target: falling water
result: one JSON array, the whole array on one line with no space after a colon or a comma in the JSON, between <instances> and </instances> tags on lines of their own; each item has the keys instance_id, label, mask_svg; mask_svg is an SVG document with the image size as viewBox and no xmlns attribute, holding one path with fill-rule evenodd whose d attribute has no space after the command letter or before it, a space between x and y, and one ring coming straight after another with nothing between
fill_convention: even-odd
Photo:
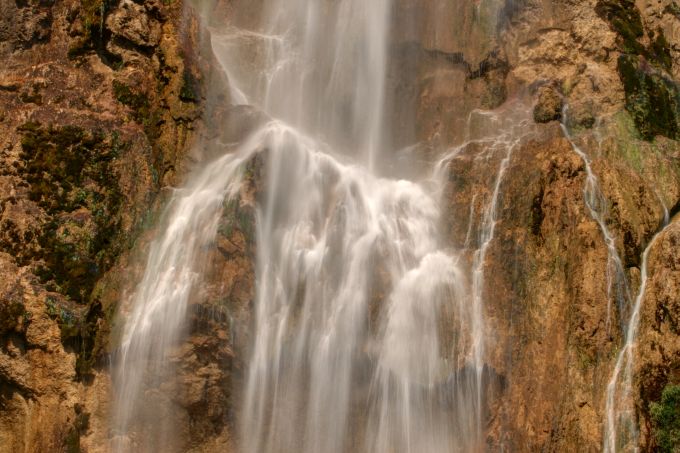
<instances>
[{"instance_id":1,"label":"falling water","mask_svg":"<svg viewBox=\"0 0 680 453\"><path fill-rule=\"evenodd\" d=\"M143 277L136 290L131 302L131 312L127 314L121 346L115 359L114 383L116 387L114 423L114 450L129 451L133 448L144 450L167 449L173 444L172 415L160 388L166 378L174 371L168 364L168 355L179 339L189 299L204 270L204 249L214 240L224 199L235 194L238 189L241 164L245 161L247 154L242 152L225 156L207 166L190 181L185 188L175 190L164 215L165 220L161 223L162 235L152 244ZM138 439L129 438L130 427L134 424L150 423L156 426ZM245 145L246 150L253 148Z\"/></svg>"},{"instance_id":2,"label":"falling water","mask_svg":"<svg viewBox=\"0 0 680 453\"><path fill-rule=\"evenodd\" d=\"M377 172L383 132L383 114L389 2L348 0L331 4L299 0L292 4L273 1L267 5L265 50L267 71L252 101L291 126L282 126L269 150L267 191L258 224L258 263L255 337L244 397L241 436L242 450L251 453L300 452L440 452L461 450L479 440L474 377L457 379L457 365L466 358L445 358L441 352L439 316L445 305L452 306L458 330L472 336L472 313L465 301L469 290L454 255L443 250L438 229L440 214L435 190L426 184L380 177Z\"/></svg>"},{"instance_id":3,"label":"falling water","mask_svg":"<svg viewBox=\"0 0 680 453\"><path fill-rule=\"evenodd\" d=\"M590 157L575 143L566 125L568 108L565 104L563 112L562 130L573 149L583 161L586 171L586 181L584 187L584 199L591 216L597 223L602 233L608 250L607 271L607 329L611 328L611 303L613 295L617 304L621 331L626 332L626 345L629 340L628 336L639 300L635 301L631 310L632 297L630 291L629 286L617 248L615 238L609 230L606 223L608 212L607 201L600 189L598 179L592 169ZM632 445L638 445L632 438L636 438L636 429L630 413L622 414L619 410L615 392L616 382L620 373L621 359L620 355L611 381L608 386L605 403L604 449L607 453L617 451L616 438L620 426L617 419L629 421L623 429L631 434ZM644 284L646 277L646 253L643 259L643 282L639 291L644 293ZM631 322L625 323L626 315L631 312Z\"/></svg>"},{"instance_id":4,"label":"falling water","mask_svg":"<svg viewBox=\"0 0 680 453\"><path fill-rule=\"evenodd\" d=\"M611 300L616 301L620 320L620 329L624 330L626 325L624 321L631 308L632 297L629 285L616 244L616 239L610 231L606 222L608 214L608 203L599 186L599 181L592 169L590 157L576 144L567 127L568 106L565 105L562 116L563 120L561 125L564 135L571 144L572 148L583 161L586 171L586 180L583 191L585 202L591 216L597 223L602 233L608 250L607 273L607 330L611 325Z\"/></svg>"},{"instance_id":5,"label":"falling water","mask_svg":"<svg viewBox=\"0 0 680 453\"><path fill-rule=\"evenodd\" d=\"M487 251L494 237L497 220L497 212L501 191L501 186L513 152L526 136L531 134L529 108L518 101L510 102L503 108L496 111L473 110L468 116L464 141L439 161L435 168L435 180L440 182L444 180L448 163L455 159L471 145L478 145L483 151L476 156L476 160L481 160L495 158L499 160L499 166L492 184L490 199L482 205L481 219L476 238L474 232L475 200L477 193L470 204L470 213L465 241L462 247L463 251L472 250L471 281L471 330L474 334L471 349L475 374L474 388L467 389L472 393L477 392L477 399L475 407L478 411L482 404L482 376L484 364L485 332L483 311L484 307L484 269Z\"/></svg>"},{"instance_id":6,"label":"falling water","mask_svg":"<svg viewBox=\"0 0 680 453\"><path fill-rule=\"evenodd\" d=\"M639 452L638 441L639 436L632 392L633 365L635 343L639 324L640 308L645 294L647 279L647 261L649 252L660 232L655 235L647 246L642 255L641 280L637 295L633 301L620 257L616 248L615 239L606 225L607 209L607 202L599 187L598 181L592 170L590 158L575 143L566 126L567 106L563 112L564 120L562 126L565 137L569 140L574 150L583 160L587 174L584 195L587 206L593 219L598 223L608 248L607 280L608 284L608 302L611 303L612 291L618 306L621 329L624 335L624 345L618 354L614 369L606 390L603 447L604 453L614 453L620 451ZM669 211L659 196L664 212L664 227L669 223ZM607 312L607 325L609 329L611 305Z\"/></svg>"},{"instance_id":7,"label":"falling water","mask_svg":"<svg viewBox=\"0 0 680 453\"><path fill-rule=\"evenodd\" d=\"M614 453L618 451L639 451L638 442L638 432L632 388L633 368L636 342L639 325L640 308L644 299L648 276L647 266L649 253L657 237L663 232L663 228L650 241L642 254L641 277L640 285L625 332L625 342L618 355L615 367L607 387L606 398L606 413L604 443L604 453ZM668 211L664 205L664 229L669 224Z\"/></svg>"},{"instance_id":8,"label":"falling water","mask_svg":"<svg viewBox=\"0 0 680 453\"><path fill-rule=\"evenodd\" d=\"M251 350L238 418L240 450L246 453L453 452L482 451L483 389L485 338L483 299L485 257L494 235L502 182L524 122L505 124L488 111L472 113L489 121L494 135L469 139L481 145L480 159L497 159L497 173L481 210L478 234L470 226L469 242L456 249L447 244L440 231L445 164L456 158L456 149L444 158L428 177L411 180L390 178L381 160L386 135L384 113L390 4L389 0L320 2L316 0L267 0L261 30L232 29L213 34L213 47L230 80L233 103L256 105L272 118L234 151L198 171L170 201L159 238L153 243L143 280L136 289L127 319L117 370L118 402L116 424L119 450L126 451L132 442L158 452L161 437L172 438L172 424L157 429L156 438L135 441L130 430L145 409L139 398L153 393L169 370L168 357L179 338L187 304L203 272L201 254L213 242L223 201L237 193L243 164L258 152L265 157L263 188L256 219L256 296ZM245 43L261 57L257 72L240 71L236 63Z\"/></svg>"}]
</instances>

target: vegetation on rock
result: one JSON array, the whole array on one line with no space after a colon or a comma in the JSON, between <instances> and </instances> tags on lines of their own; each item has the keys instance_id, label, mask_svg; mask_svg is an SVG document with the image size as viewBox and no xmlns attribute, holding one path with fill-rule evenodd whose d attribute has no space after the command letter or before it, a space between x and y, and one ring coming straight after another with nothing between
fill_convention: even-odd
<instances>
[{"instance_id":1,"label":"vegetation on rock","mask_svg":"<svg viewBox=\"0 0 680 453\"><path fill-rule=\"evenodd\" d=\"M657 135L661 135L675 139L680 138L680 92L676 83L645 64L645 60L640 60L638 56L624 54L619 57L618 64L618 69L626 95L626 108L632 116L639 132L644 139L651 140Z\"/></svg>"},{"instance_id":2,"label":"vegetation on rock","mask_svg":"<svg viewBox=\"0 0 680 453\"><path fill-rule=\"evenodd\" d=\"M658 135L676 139L680 136L680 90L677 83L663 73L672 69L670 46L662 30L646 30L650 43L647 47L639 41L645 36L645 27L639 10L632 0L599 0L595 9L599 16L608 22L619 38L619 46L622 53L619 57L617 67L620 78L623 84L626 98L625 107L632 115L640 135L646 140L651 140Z\"/></svg>"},{"instance_id":3,"label":"vegetation on rock","mask_svg":"<svg viewBox=\"0 0 680 453\"><path fill-rule=\"evenodd\" d=\"M650 411L652 420L654 427L653 431L659 451L663 453L675 453L680 452L680 385L667 385L663 391L661 401L650 403Z\"/></svg>"},{"instance_id":4,"label":"vegetation on rock","mask_svg":"<svg viewBox=\"0 0 680 453\"><path fill-rule=\"evenodd\" d=\"M563 102L559 93L551 87L542 87L539 91L537 104L535 105L533 113L534 121L538 123L545 123L561 119Z\"/></svg>"},{"instance_id":5,"label":"vegetation on rock","mask_svg":"<svg viewBox=\"0 0 680 453\"><path fill-rule=\"evenodd\" d=\"M38 258L44 263L37 272L43 283L52 282L52 288L80 303L86 303L98 277L111 266L118 251L115 240L119 227L119 210L123 200L113 165L122 145L116 135L108 136L99 131L91 132L75 126L45 127L36 123L27 123L20 127L22 151L21 157L24 164L22 172L29 185L29 198L43 208L49 217L39 240L41 247Z\"/></svg>"}]
</instances>

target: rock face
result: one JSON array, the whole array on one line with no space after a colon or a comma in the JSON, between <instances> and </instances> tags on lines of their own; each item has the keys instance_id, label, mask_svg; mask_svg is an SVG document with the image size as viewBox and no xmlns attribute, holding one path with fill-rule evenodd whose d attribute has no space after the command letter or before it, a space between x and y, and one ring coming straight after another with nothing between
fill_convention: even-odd
<instances>
[{"instance_id":1,"label":"rock face","mask_svg":"<svg viewBox=\"0 0 680 453\"><path fill-rule=\"evenodd\" d=\"M512 102L534 107L533 120L538 124L517 142L501 185L495 237L487 254L485 295L489 349L487 362L497 379L496 396L488 411L486 441L490 451L601 451L602 445L605 393L628 320L629 310L614 303L608 285L608 253L601 230L583 201L587 169L556 121L562 121L588 156L606 201L605 223L616 239L616 249L622 261L632 299L638 290L642 251L663 222L665 208L674 212L680 196L677 135L677 17L674 4L625 1L432 2L399 2L404 11L397 33L400 48L410 48L407 60L418 62L411 68L396 56L399 68L408 68L417 85L402 90L402 103L414 106L416 130L411 135L432 149L461 144L479 137L494 138L494 126L479 125L471 114L475 109L500 107L511 118ZM672 259L650 259L650 281L664 282L665 290L649 288L644 303L634 389L643 449L652 450L658 447L650 404L662 399L662 390L677 383L676 331L671 328L675 301L672 286ZM466 247L480 227L478 219L492 192L501 157L488 151L490 145L473 143L464 146L450 163L446 228L455 247ZM673 226L658 241L670 254ZM475 35L485 25L484 36Z\"/></svg>"},{"instance_id":2,"label":"rock face","mask_svg":"<svg viewBox=\"0 0 680 453\"><path fill-rule=\"evenodd\" d=\"M161 188L178 179L189 148L208 128L201 115L216 117L227 99L216 97L209 107L205 101L214 67L196 16L179 2L100 2L2 1L0 5L0 155L0 318L0 452L108 450L109 377L107 372L115 313L125 272L115 263L131 261L126 257L141 232L150 225Z\"/></svg>"},{"instance_id":3,"label":"rock face","mask_svg":"<svg viewBox=\"0 0 680 453\"><path fill-rule=\"evenodd\" d=\"M562 100L559 94L553 89L549 87L543 87L538 91L537 102L534 108L533 115L534 121L538 123L546 123L552 121L560 120L562 116Z\"/></svg>"},{"instance_id":4,"label":"rock face","mask_svg":"<svg viewBox=\"0 0 680 453\"><path fill-rule=\"evenodd\" d=\"M680 110L680 11L673 1L577 0L395 0L388 86L394 149L418 141L429 158L457 145L461 151L448 163L444 221L449 244L462 249L480 227L478 218L491 197L502 155L489 152L488 143L464 143L470 136L493 137L493 125L474 123L470 112L488 108L522 123L499 186L495 233L484 261L488 368L494 380L486 414L485 441L489 451L601 451L606 389L629 313L613 301L608 283L608 252L600 227L584 202L587 169L574 144L588 155L606 202L605 223L614 236L632 296L638 291L642 251L662 225L666 209L676 215L680 201ZM107 365L119 342L120 326L113 315L139 279L166 187L179 182L193 162L221 151L222 143L237 142L259 118L247 108L230 108L226 83L207 45L207 34L192 11L178 2L0 1L0 217L0 452L67 451L107 452L114 433L109 431L111 380ZM254 284L254 210L261 184L262 162L254 160L239 199L226 204L207 275L191 307L186 340L172 355L178 374L162 382L154 396L172 399L180 429L174 449L192 451L232 451L240 383L246 358ZM647 452L660 448L662 429L651 408L680 383L679 221L675 220L656 239L649 256L647 286L641 311L633 396L639 418L641 447ZM261 2L225 0L201 3L202 9L220 20L256 24ZM574 143L569 142L558 120L572 133ZM131 438L130 449L143 442Z\"/></svg>"},{"instance_id":5,"label":"rock face","mask_svg":"<svg viewBox=\"0 0 680 453\"><path fill-rule=\"evenodd\" d=\"M629 314L612 303L608 288L608 255L601 231L583 202L586 168L555 122L537 126L517 144L501 184L496 236L487 253L485 275L491 276L485 286L489 345L488 363L497 379L495 403L489 405L487 440L490 450L529 451L600 451L602 446L605 394ZM530 98L522 103L534 106L534 119L538 124L561 119L576 137L575 142L589 155L607 204L606 224L614 235L633 298L638 289L642 251L663 222L665 208L674 212L680 196L678 157L676 103L678 59L676 31L679 22L670 3L657 4L625 2L529 2L497 4L501 17L483 47L476 48L460 34L436 33L429 45L450 55L463 55L456 61L480 61L489 49L505 61L506 68L499 80L506 98ZM672 318L678 299L672 288L673 258L658 258L662 246L671 254L674 223L655 244L649 269L651 283L644 301L634 392L641 429L641 446L650 451L658 447L650 404L661 400L663 389L677 384L678 357L672 346L678 341ZM426 75L418 95L418 137L432 143L455 143L475 137L476 126L469 113L485 99L472 85L449 60L420 66ZM486 152L474 143L466 146L449 165L449 218L447 225L454 245L461 248L480 226L468 223L466 213L480 212L491 187L500 160L473 158ZM467 9L473 6L432 2L430 25L445 17L447 8ZM561 118L562 101L568 105L566 118ZM493 137L493 127L481 133ZM485 14L483 1L477 18Z\"/></svg>"},{"instance_id":6,"label":"rock face","mask_svg":"<svg viewBox=\"0 0 680 453\"><path fill-rule=\"evenodd\" d=\"M658 236L652 246L648 263L650 276L642 305L640 336L636 373L638 381L637 409L645 422L643 428L645 442L643 446L649 450L658 449L662 451L670 451L677 446L677 435L664 446L659 431L662 427L654 419L650 402L660 403L665 389L680 384L680 302L678 298L678 282L680 282L680 269L677 250L680 238L680 223L677 219ZM677 403L673 402L673 412L677 420Z\"/></svg>"}]
</instances>

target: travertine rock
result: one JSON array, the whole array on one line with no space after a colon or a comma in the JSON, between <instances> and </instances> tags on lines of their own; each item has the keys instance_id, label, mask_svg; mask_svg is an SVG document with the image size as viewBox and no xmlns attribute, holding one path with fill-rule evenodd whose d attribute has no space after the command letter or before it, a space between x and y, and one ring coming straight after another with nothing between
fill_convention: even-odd
<instances>
[{"instance_id":1,"label":"travertine rock","mask_svg":"<svg viewBox=\"0 0 680 453\"><path fill-rule=\"evenodd\" d=\"M534 106L533 115L534 120L538 123L546 123L552 121L557 121L561 119L562 115L562 99L557 91L550 87L542 87L538 92L536 105Z\"/></svg>"}]
</instances>

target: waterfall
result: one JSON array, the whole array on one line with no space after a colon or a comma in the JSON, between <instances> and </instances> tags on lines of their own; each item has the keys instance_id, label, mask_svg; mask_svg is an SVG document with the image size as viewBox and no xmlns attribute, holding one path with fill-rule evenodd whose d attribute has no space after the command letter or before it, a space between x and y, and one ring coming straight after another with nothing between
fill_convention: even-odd
<instances>
[{"instance_id":1,"label":"waterfall","mask_svg":"<svg viewBox=\"0 0 680 453\"><path fill-rule=\"evenodd\" d=\"M269 157L265 199L258 222L257 291L254 344L247 377L241 421L241 443L244 452L446 452L469 448L479 437L478 385L474 376L467 376L465 364L471 357L444 357L440 350L440 314L446 305L453 307L457 331L466 332L471 345L477 327L467 300L468 284L455 253L444 249L439 230L438 185L380 176L390 2L347 0L331 4L300 0L293 2L270 1L265 8L265 50L267 71L249 98L273 116L286 122Z\"/></svg>"},{"instance_id":2,"label":"waterfall","mask_svg":"<svg viewBox=\"0 0 680 453\"><path fill-rule=\"evenodd\" d=\"M638 300L631 306L632 298L627 277L623 268L623 264L618 252L615 238L608 228L606 221L608 213L608 203L601 191L597 177L593 172L590 158L575 142L567 126L568 105L563 107L561 127L565 137L582 160L586 171L586 180L583 191L585 202L591 216L598 224L608 250L607 269L607 329L611 328L611 302L613 297L617 304L621 331L625 333L625 342L629 341L628 332L632 323L632 318L640 304ZM608 453L618 451L616 439L618 430L622 429L630 434L629 442L633 445L637 445L637 430L632 412L634 408L629 408L625 415L620 414L619 401L615 401L614 388L618 379L621 357L617 361L612 379L608 386L605 401L605 418L603 439L604 451ZM646 279L646 254L643 258L643 278ZM623 427L618 423L616 419L627 420ZM630 312L631 322L625 323L626 315ZM639 291L644 292L644 280Z\"/></svg>"},{"instance_id":3,"label":"waterfall","mask_svg":"<svg viewBox=\"0 0 680 453\"><path fill-rule=\"evenodd\" d=\"M169 361L169 355L180 339L189 301L198 284L205 269L205 249L214 241L224 201L238 192L242 167L262 140L256 136L235 153L226 155L207 165L192 177L184 188L174 190L159 227L161 233L151 246L144 274L132 297L130 313L125 313L126 320L121 345L114 359L113 377L115 390L113 430L114 434L113 451L158 451L172 451L175 430L170 399L163 391L162 386L167 377L175 372ZM135 439L129 436L133 427L153 426Z\"/></svg>"},{"instance_id":4,"label":"waterfall","mask_svg":"<svg viewBox=\"0 0 680 453\"><path fill-rule=\"evenodd\" d=\"M657 237L670 222L669 211L662 199L657 193L664 212L663 227L648 243L642 255L640 283L636 297L633 299L620 257L616 248L615 238L607 227L606 218L608 213L607 202L599 187L598 180L592 169L590 157L576 144L566 126L567 105L563 111L562 130L573 149L583 160L587 175L584 190L584 199L592 217L599 226L608 249L607 276L607 292L609 305L613 296L618 305L620 324L620 328L623 333L624 343L618 354L611 377L606 388L605 401L605 415L603 435L603 452L614 453L620 451L639 451L639 435L632 389L634 353L639 325L640 308L644 299L648 275L647 262L649 253ZM610 317L611 305L607 307L607 327L610 328Z\"/></svg>"},{"instance_id":5,"label":"waterfall","mask_svg":"<svg viewBox=\"0 0 680 453\"><path fill-rule=\"evenodd\" d=\"M606 222L608 214L608 203L600 188L598 179L593 171L590 158L575 142L567 126L568 105L563 107L561 127L565 137L570 143L573 149L583 161L586 172L586 180L583 191L585 202L591 216L597 223L603 236L608 251L607 272L607 329L611 328L611 303L612 299L616 300L620 322L620 330L624 330L626 325L624 320L631 307L632 296L621 258L616 247L616 239L610 231Z\"/></svg>"},{"instance_id":6,"label":"waterfall","mask_svg":"<svg viewBox=\"0 0 680 453\"><path fill-rule=\"evenodd\" d=\"M172 444L172 419L163 424L161 413L147 410L149 396L160 393L160 376L172 372L171 348L180 340L187 304L202 276L202 250L212 245L223 203L237 193L244 164L258 152L265 158L263 192L256 208L256 294L253 309L252 343L237 415L239 450L245 453L326 453L359 452L394 453L482 451L483 445L485 357L484 274L486 255L494 235L503 179L528 117L528 111L511 104L512 114L476 111L470 116L487 122L491 135L471 137L441 160L428 175L406 179L391 177L382 157L389 132L384 125L391 3L387 0L320 2L316 0L266 0L261 29L212 30L213 47L230 80L233 103L254 105L271 118L235 150L198 170L183 189L174 192L150 252L145 273L132 298L116 368L117 407L115 424L118 450L140 449L154 451ZM467 243L452 246L442 233L442 202L447 164L472 143L482 146L479 159L498 161L497 172L480 211L479 232L470 226ZM259 69L251 74L238 67L245 47L254 54ZM150 436L135 432L137 419L159 417Z\"/></svg>"}]
</instances>

